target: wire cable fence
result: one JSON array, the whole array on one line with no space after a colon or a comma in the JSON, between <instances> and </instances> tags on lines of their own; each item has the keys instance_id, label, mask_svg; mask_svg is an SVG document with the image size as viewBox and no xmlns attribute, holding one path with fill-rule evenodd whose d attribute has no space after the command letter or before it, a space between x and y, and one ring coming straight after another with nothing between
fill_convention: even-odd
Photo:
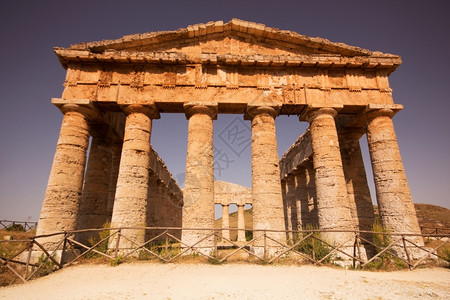
<instances>
[{"instance_id":1,"label":"wire cable fence","mask_svg":"<svg viewBox=\"0 0 450 300\"><path fill-rule=\"evenodd\" d=\"M236 261L270 264L281 262L304 264L311 263L316 265L335 264L352 268L366 268L387 261L402 265L412 270L423 264L433 263L448 267L450 260L450 234L419 234L366 231L323 230L315 229L295 231L277 230L246 230L247 241L236 241L222 236L222 232L231 228L216 229L168 227L123 227L121 228L111 228L91 229L57 233L32 237L28 239L0 240L0 275L8 271L24 282L39 276L71 265L86 259L104 259L114 265L127 260L153 260L165 263L171 263L194 257L202 258L211 263L218 264ZM189 231L199 233L197 240L186 243L181 237L182 232ZM129 232L141 231L145 239L139 242ZM90 235L88 242L81 242L75 237L81 233Z\"/></svg>"}]
</instances>

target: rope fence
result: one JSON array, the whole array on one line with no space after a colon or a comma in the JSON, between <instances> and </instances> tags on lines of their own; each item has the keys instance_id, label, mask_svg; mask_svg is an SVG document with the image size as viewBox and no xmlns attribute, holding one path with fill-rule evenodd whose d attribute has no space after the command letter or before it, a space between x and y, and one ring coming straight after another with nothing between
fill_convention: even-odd
<instances>
[{"instance_id":1,"label":"rope fence","mask_svg":"<svg viewBox=\"0 0 450 300\"><path fill-rule=\"evenodd\" d=\"M201 257L212 263L219 264L236 260L266 264L272 264L282 260L319 265L326 264L338 264L354 268L366 268L377 261L388 260L397 262L412 270L421 265L432 262L448 266L450 254L450 233L416 234L363 231L323 230L316 229L295 231L277 230L245 230L251 232L245 241L239 242L223 237L222 232L231 228L216 229L167 227L124 227L80 230L43 235L20 240L0 240L0 266L2 274L7 269L24 282L36 277L43 272L51 272L71 265L84 259L95 258L103 258L114 264L131 259L160 261L166 263L181 261L186 257ZM181 239L181 233L188 231L199 232L199 239L188 244ZM144 242L138 242L126 233L130 230L142 230L146 238ZM89 243L82 243L76 239L77 233L90 234ZM334 235L339 236L338 243L332 241ZM279 237L293 237L288 239Z\"/></svg>"}]
</instances>

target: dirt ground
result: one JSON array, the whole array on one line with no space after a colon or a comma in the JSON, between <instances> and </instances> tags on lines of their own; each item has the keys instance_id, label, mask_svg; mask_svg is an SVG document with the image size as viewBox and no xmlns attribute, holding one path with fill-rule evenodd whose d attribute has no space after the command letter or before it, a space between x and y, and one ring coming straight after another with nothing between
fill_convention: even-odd
<instances>
[{"instance_id":1,"label":"dirt ground","mask_svg":"<svg viewBox=\"0 0 450 300\"><path fill-rule=\"evenodd\" d=\"M243 264L212 265L206 264L160 264L139 262L122 264L115 267L104 265L80 265L67 268L25 284L0 288L0 299L450 299L450 270L441 268L419 269L412 271L380 272L356 271L327 267L305 266L267 266Z\"/></svg>"}]
</instances>

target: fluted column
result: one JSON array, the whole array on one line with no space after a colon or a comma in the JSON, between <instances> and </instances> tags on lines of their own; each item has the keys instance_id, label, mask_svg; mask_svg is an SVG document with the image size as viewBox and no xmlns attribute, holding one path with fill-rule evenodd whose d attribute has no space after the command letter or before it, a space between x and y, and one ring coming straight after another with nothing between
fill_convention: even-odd
<instances>
[{"instance_id":1,"label":"fluted column","mask_svg":"<svg viewBox=\"0 0 450 300\"><path fill-rule=\"evenodd\" d=\"M107 207L108 221L111 222L115 196L118 176L119 172L120 165L120 161L123 141L117 137L113 137L113 140L111 148L111 166L109 180L108 204Z\"/></svg>"},{"instance_id":2,"label":"fluted column","mask_svg":"<svg viewBox=\"0 0 450 300\"><path fill-rule=\"evenodd\" d=\"M111 163L111 138L108 134L109 128L104 125L93 125L91 129L91 134L92 138L86 172L85 176L83 192L80 204L77 225L77 229L82 229L101 228L108 220L108 214L107 210L109 190ZM92 232L78 233L76 237L78 241L86 245L89 245L88 241L89 237L97 236Z\"/></svg>"},{"instance_id":3,"label":"fluted column","mask_svg":"<svg viewBox=\"0 0 450 300\"><path fill-rule=\"evenodd\" d=\"M111 227L139 226L145 226L147 213L147 199L149 191L150 146L150 142L152 123L152 119L159 118L159 114L155 107L136 105L129 105L124 107L124 112L127 114L125 126L125 131L115 198L111 223ZM121 232L127 237L120 240L119 248L123 250L133 247L145 241L145 231L140 229L128 229ZM110 242L110 247L115 247L114 243Z\"/></svg>"},{"instance_id":4,"label":"fluted column","mask_svg":"<svg viewBox=\"0 0 450 300\"><path fill-rule=\"evenodd\" d=\"M295 176L293 174L289 174L285 179L286 183L286 204L287 230L293 230L297 230L297 215L295 186L296 186L295 180ZM294 235L293 235L292 231L287 234L288 240L293 240Z\"/></svg>"},{"instance_id":5,"label":"fluted column","mask_svg":"<svg viewBox=\"0 0 450 300\"><path fill-rule=\"evenodd\" d=\"M420 233L420 229L401 157L393 124L391 118L394 114L393 110L385 109L371 111L367 113L367 137L373 171L379 211L382 224L389 230L393 232L399 232Z\"/></svg>"},{"instance_id":6,"label":"fluted column","mask_svg":"<svg viewBox=\"0 0 450 300\"><path fill-rule=\"evenodd\" d=\"M251 120L252 136L251 153L252 151L252 181L253 213L253 228L256 234L260 234L259 230L267 229L280 230L284 230L283 211L283 205L279 165L275 124L275 118L278 114L278 109L273 107L261 106L248 108L246 118ZM284 233L276 233L272 232L268 233L272 238L281 242L286 242L286 237ZM277 252L278 244L270 240L267 245L272 253ZM255 251L261 253L264 242L260 239L255 242Z\"/></svg>"},{"instance_id":7,"label":"fluted column","mask_svg":"<svg viewBox=\"0 0 450 300\"><path fill-rule=\"evenodd\" d=\"M227 230L223 230L222 233L223 238L230 239L230 231L228 230L229 228L230 227L229 220L229 205L227 204L223 204L222 207L222 228L226 228Z\"/></svg>"},{"instance_id":8,"label":"fluted column","mask_svg":"<svg viewBox=\"0 0 450 300\"><path fill-rule=\"evenodd\" d=\"M346 129L339 133L339 142L344 172L347 188L347 193L354 225L356 229L367 231L371 231L374 221L374 217L373 206L368 185L363 159L359 142L360 138L364 132L357 128Z\"/></svg>"},{"instance_id":9,"label":"fluted column","mask_svg":"<svg viewBox=\"0 0 450 300\"><path fill-rule=\"evenodd\" d=\"M213 121L217 116L217 107L213 106L197 105L193 103L189 103L184 105L186 117L189 121L188 128L188 138L186 162L186 175L184 191L183 228L197 228L214 229L214 169L213 146ZM207 230L184 230L182 234L182 242L191 246L212 232ZM214 241L212 237L206 239L201 243L197 245L205 253L209 254L214 246Z\"/></svg>"},{"instance_id":10,"label":"fluted column","mask_svg":"<svg viewBox=\"0 0 450 300\"><path fill-rule=\"evenodd\" d=\"M75 230L81 196L82 192L86 161L86 153L89 142L89 128L87 116L93 113L89 108L76 105L67 104L60 107L64 115L54 157L52 168L50 174L36 234L41 235L63 231ZM42 243L53 243L61 237L49 237L44 240L38 239Z\"/></svg>"},{"instance_id":11,"label":"fluted column","mask_svg":"<svg viewBox=\"0 0 450 300\"><path fill-rule=\"evenodd\" d=\"M311 225L313 227L318 227L319 225L318 208L316 188L315 173L314 166L312 160L308 160L305 164L305 170L306 182L308 198L308 220L307 224Z\"/></svg>"},{"instance_id":12,"label":"fluted column","mask_svg":"<svg viewBox=\"0 0 450 300\"><path fill-rule=\"evenodd\" d=\"M237 237L237 241L246 241L245 232L245 216L244 205L237 205L238 207L238 221L237 228L238 226Z\"/></svg>"},{"instance_id":13,"label":"fluted column","mask_svg":"<svg viewBox=\"0 0 450 300\"><path fill-rule=\"evenodd\" d=\"M297 211L297 226L298 230L303 229L307 224L311 224L309 218L310 214L308 206L308 197L306 177L306 169L303 167L298 170L295 175L296 179L295 194L296 205Z\"/></svg>"},{"instance_id":14,"label":"fluted column","mask_svg":"<svg viewBox=\"0 0 450 300\"><path fill-rule=\"evenodd\" d=\"M345 180L340 152L337 132L334 118L337 114L337 110L330 108L320 108L318 109L308 109L306 113L302 117L310 123L311 140L313 153L313 163L315 172L315 176L318 210L318 217L320 229L349 230L354 229L348 200ZM331 241L336 242L342 242L348 238L349 234L327 234L327 238Z\"/></svg>"}]
</instances>

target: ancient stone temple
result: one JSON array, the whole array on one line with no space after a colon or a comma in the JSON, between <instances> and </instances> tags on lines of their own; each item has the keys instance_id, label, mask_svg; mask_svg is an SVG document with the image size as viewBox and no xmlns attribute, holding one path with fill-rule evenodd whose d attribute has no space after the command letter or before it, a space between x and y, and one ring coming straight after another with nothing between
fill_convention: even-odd
<instances>
[{"instance_id":1,"label":"ancient stone temple","mask_svg":"<svg viewBox=\"0 0 450 300\"><path fill-rule=\"evenodd\" d=\"M53 50L67 72L62 97L51 100L64 115L38 228L38 234L79 229L100 227L109 220L113 227L166 226L182 226L186 228L214 228L214 197L213 122L222 114L240 114L251 126L252 135L251 146L253 226L254 231L269 229L300 229L308 223L324 229L370 229L374 217L359 142L363 134L367 137L375 180L376 194L381 220L391 231L420 233L391 118L403 107L393 101L388 77L401 63L400 56L381 53L272 28L259 24L234 19L226 23L220 21L196 25L174 31L156 32L126 36L120 39L78 44ZM183 193L151 145L152 120L164 117L164 113L182 113L188 120L188 135L185 184ZM280 160L278 155L275 120L278 115L297 115L301 122L309 122L309 127ZM207 230L182 230L182 241L190 246L207 235ZM128 229L129 240L121 240L121 248L131 247L130 241L139 244L146 239L145 233L138 229ZM272 241L286 242L286 233L270 232ZM237 203L241 206L249 201L228 199L221 203L226 215L228 203ZM207 250L213 246L212 238L206 238L199 244ZM255 243L255 252L264 245ZM277 247L270 241L267 247Z\"/></svg>"}]
</instances>

